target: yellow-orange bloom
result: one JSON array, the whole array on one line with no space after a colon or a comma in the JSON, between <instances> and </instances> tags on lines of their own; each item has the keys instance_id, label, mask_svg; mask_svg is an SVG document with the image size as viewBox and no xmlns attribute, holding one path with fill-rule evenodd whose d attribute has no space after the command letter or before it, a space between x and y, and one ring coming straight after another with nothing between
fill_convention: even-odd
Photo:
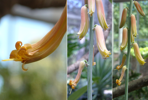
<instances>
[{"instance_id":1,"label":"yellow-orange bloom","mask_svg":"<svg viewBox=\"0 0 148 100\"><path fill-rule=\"evenodd\" d=\"M126 60L126 55L123 55L122 61L121 65L119 65L115 68L118 70L120 70L123 66Z\"/></svg>"},{"instance_id":2,"label":"yellow-orange bloom","mask_svg":"<svg viewBox=\"0 0 148 100\"><path fill-rule=\"evenodd\" d=\"M137 43L135 41L133 44L135 56L138 61L140 65L144 65L146 63L144 59L142 57L140 53L140 51Z\"/></svg>"},{"instance_id":3,"label":"yellow-orange bloom","mask_svg":"<svg viewBox=\"0 0 148 100\"><path fill-rule=\"evenodd\" d=\"M134 37L132 33L132 29L131 29L131 41L132 43L134 42ZM131 27L132 28L132 27Z\"/></svg>"},{"instance_id":4,"label":"yellow-orange bloom","mask_svg":"<svg viewBox=\"0 0 148 100\"><path fill-rule=\"evenodd\" d=\"M88 3L89 13L92 17L92 15L95 11L95 0L88 0Z\"/></svg>"},{"instance_id":5,"label":"yellow-orange bloom","mask_svg":"<svg viewBox=\"0 0 148 100\"><path fill-rule=\"evenodd\" d=\"M118 79L120 80L116 79L116 83L119 87L121 84L121 82L123 78L126 68L127 70L126 66L123 66L120 78Z\"/></svg>"},{"instance_id":6,"label":"yellow-orange bloom","mask_svg":"<svg viewBox=\"0 0 148 100\"><path fill-rule=\"evenodd\" d=\"M136 20L135 15L132 14L131 17L131 27L133 36L136 37L137 35Z\"/></svg>"},{"instance_id":7,"label":"yellow-orange bloom","mask_svg":"<svg viewBox=\"0 0 148 100\"><path fill-rule=\"evenodd\" d=\"M77 33L79 36L80 41L86 34L88 30L89 24L88 15L87 11L87 7L85 6L84 5L81 9L81 23L79 32Z\"/></svg>"},{"instance_id":8,"label":"yellow-orange bloom","mask_svg":"<svg viewBox=\"0 0 148 100\"><path fill-rule=\"evenodd\" d=\"M96 38L97 42L97 46L99 51L102 56L102 58L106 58L109 57L110 53L111 55L110 51L107 50L104 37L103 31L101 27L102 26L96 25L95 28Z\"/></svg>"},{"instance_id":9,"label":"yellow-orange bloom","mask_svg":"<svg viewBox=\"0 0 148 100\"><path fill-rule=\"evenodd\" d=\"M32 44L24 44L24 46L22 46L22 42L21 41L17 41L15 45L16 49L17 50L13 50L10 55L10 59L6 59L2 61L5 61L13 60L16 61L21 61L23 64L22 63L22 68L25 72L26 71L28 70L24 68L24 64L27 64L33 62L37 61L44 58L53 52L59 45L63 37L66 32L67 28L66 30L67 24L66 25L67 17L67 6L65 6L64 10L60 18L56 24L52 29L52 30L47 33L40 41L36 43L31 45Z\"/></svg>"},{"instance_id":10,"label":"yellow-orange bloom","mask_svg":"<svg viewBox=\"0 0 148 100\"><path fill-rule=\"evenodd\" d=\"M102 0L96 0L97 14L99 22L102 28L106 30L107 28L108 30L108 28L105 16L103 5Z\"/></svg>"},{"instance_id":11,"label":"yellow-orange bloom","mask_svg":"<svg viewBox=\"0 0 148 100\"><path fill-rule=\"evenodd\" d=\"M128 41L127 34L127 28L124 28L123 31L122 38L122 42L120 48L121 51L124 50L127 45L127 39Z\"/></svg>"},{"instance_id":12,"label":"yellow-orange bloom","mask_svg":"<svg viewBox=\"0 0 148 100\"><path fill-rule=\"evenodd\" d=\"M124 25L126 21L127 12L127 8L124 8L122 14L120 25L119 29L120 27L121 29Z\"/></svg>"},{"instance_id":13,"label":"yellow-orange bloom","mask_svg":"<svg viewBox=\"0 0 148 100\"><path fill-rule=\"evenodd\" d=\"M75 90L75 86L76 87L78 82L79 82L81 74L82 71L85 66L85 61L81 61L79 65L78 73L74 81L70 80L69 84L73 90L74 88Z\"/></svg>"},{"instance_id":14,"label":"yellow-orange bloom","mask_svg":"<svg viewBox=\"0 0 148 100\"><path fill-rule=\"evenodd\" d=\"M145 16L145 14L142 9L140 5L137 1L134 1L134 4L139 13L143 16Z\"/></svg>"}]
</instances>

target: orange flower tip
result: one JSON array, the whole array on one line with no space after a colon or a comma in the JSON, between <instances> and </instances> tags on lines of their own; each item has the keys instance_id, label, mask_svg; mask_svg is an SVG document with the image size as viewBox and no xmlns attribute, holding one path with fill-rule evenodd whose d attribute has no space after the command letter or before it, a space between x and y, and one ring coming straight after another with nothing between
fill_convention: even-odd
<instances>
[{"instance_id":1,"label":"orange flower tip","mask_svg":"<svg viewBox=\"0 0 148 100\"><path fill-rule=\"evenodd\" d=\"M119 87L121 85L121 81L117 79L116 78L116 83Z\"/></svg>"},{"instance_id":2,"label":"orange flower tip","mask_svg":"<svg viewBox=\"0 0 148 100\"><path fill-rule=\"evenodd\" d=\"M4 61L13 61L15 59L3 59L5 60L1 60Z\"/></svg>"},{"instance_id":3,"label":"orange flower tip","mask_svg":"<svg viewBox=\"0 0 148 100\"><path fill-rule=\"evenodd\" d=\"M22 64L22 69L23 71L27 71L29 69L24 68L25 63Z\"/></svg>"},{"instance_id":4,"label":"orange flower tip","mask_svg":"<svg viewBox=\"0 0 148 100\"><path fill-rule=\"evenodd\" d=\"M121 68L119 65L115 68L118 70L122 69Z\"/></svg>"}]
</instances>

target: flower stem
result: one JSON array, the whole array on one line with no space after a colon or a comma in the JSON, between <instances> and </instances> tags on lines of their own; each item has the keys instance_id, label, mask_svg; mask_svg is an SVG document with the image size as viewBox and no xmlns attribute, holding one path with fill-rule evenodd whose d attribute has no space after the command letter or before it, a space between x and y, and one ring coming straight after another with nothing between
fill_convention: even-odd
<instances>
[{"instance_id":1,"label":"flower stem","mask_svg":"<svg viewBox=\"0 0 148 100\"><path fill-rule=\"evenodd\" d=\"M89 51L89 57L88 61L89 65L87 69L87 77L88 81L87 94L87 100L92 100L92 67L93 53L93 47L94 39L93 26L94 26L93 23L94 25L93 16L94 15L90 16L90 36L89 34L90 38Z\"/></svg>"},{"instance_id":2,"label":"flower stem","mask_svg":"<svg viewBox=\"0 0 148 100\"><path fill-rule=\"evenodd\" d=\"M129 9L130 7L129 11L130 9L129 14L129 23L128 28L129 26L128 35L128 42L127 55L127 64L126 77L125 90L125 100L128 100L128 88L129 74L129 70L130 56L130 52L131 46L130 48L131 37L131 33L130 35L131 29L131 17L130 17L132 13L133 1L134 0L130 0L130 5Z\"/></svg>"}]
</instances>

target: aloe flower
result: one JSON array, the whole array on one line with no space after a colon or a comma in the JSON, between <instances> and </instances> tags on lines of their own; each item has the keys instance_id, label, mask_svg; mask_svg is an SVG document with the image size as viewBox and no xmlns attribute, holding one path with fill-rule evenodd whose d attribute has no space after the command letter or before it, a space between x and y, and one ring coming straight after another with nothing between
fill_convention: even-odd
<instances>
[{"instance_id":1,"label":"aloe flower","mask_svg":"<svg viewBox=\"0 0 148 100\"><path fill-rule=\"evenodd\" d=\"M111 55L110 51L107 50L104 37L103 31L101 27L102 26L96 25L94 29L95 29L96 37L97 42L97 46L99 51L102 56L102 58L106 58L109 57L110 53Z\"/></svg>"},{"instance_id":2,"label":"aloe flower","mask_svg":"<svg viewBox=\"0 0 148 100\"><path fill-rule=\"evenodd\" d=\"M120 25L119 29L120 27L121 29L124 25L126 21L127 12L127 8L124 8L122 14Z\"/></svg>"},{"instance_id":3,"label":"aloe flower","mask_svg":"<svg viewBox=\"0 0 148 100\"><path fill-rule=\"evenodd\" d=\"M123 66L120 78L118 79L120 80L116 79L116 83L119 87L121 84L121 82L123 78L126 68L127 70L126 66Z\"/></svg>"},{"instance_id":4,"label":"aloe flower","mask_svg":"<svg viewBox=\"0 0 148 100\"><path fill-rule=\"evenodd\" d=\"M131 31L131 40L132 44L134 41L134 37L132 33L132 28Z\"/></svg>"},{"instance_id":5,"label":"aloe flower","mask_svg":"<svg viewBox=\"0 0 148 100\"><path fill-rule=\"evenodd\" d=\"M127 39L128 41L127 34L127 28L124 28L123 31L122 38L122 42L120 48L121 51L124 50L127 45Z\"/></svg>"},{"instance_id":6,"label":"aloe flower","mask_svg":"<svg viewBox=\"0 0 148 100\"><path fill-rule=\"evenodd\" d=\"M132 33L135 38L137 36L137 32L136 23L135 15L132 14L131 17L131 23Z\"/></svg>"},{"instance_id":7,"label":"aloe flower","mask_svg":"<svg viewBox=\"0 0 148 100\"><path fill-rule=\"evenodd\" d=\"M144 65L146 63L144 59L142 57L140 53L140 51L137 43L135 41L133 44L135 56L138 61L140 65Z\"/></svg>"},{"instance_id":8,"label":"aloe flower","mask_svg":"<svg viewBox=\"0 0 148 100\"><path fill-rule=\"evenodd\" d=\"M81 75L81 73L83 69L85 66L85 61L81 61L79 65L78 73L74 81L70 80L69 84L73 90L74 88L75 90L75 86L76 87L78 82L79 82Z\"/></svg>"},{"instance_id":9,"label":"aloe flower","mask_svg":"<svg viewBox=\"0 0 148 100\"><path fill-rule=\"evenodd\" d=\"M34 44L24 44L24 46L22 46L22 42L21 41L17 41L15 45L16 49L17 50L13 50L10 55L10 59L6 59L2 61L8 61L12 60L16 61L20 61L24 64L22 64L22 68L25 72L26 71L29 69L25 69L24 66L26 64L34 62L42 59L46 57L53 52L54 52L59 45L67 29L66 30L67 25L66 20L67 22L67 6L65 6L64 10L60 18L56 24L52 29L52 30L47 33L40 41Z\"/></svg>"},{"instance_id":10,"label":"aloe flower","mask_svg":"<svg viewBox=\"0 0 148 100\"><path fill-rule=\"evenodd\" d=\"M120 70L123 66L126 60L126 55L123 55L122 60L122 61L121 65L119 65L115 68L118 70Z\"/></svg>"},{"instance_id":11,"label":"aloe flower","mask_svg":"<svg viewBox=\"0 0 148 100\"><path fill-rule=\"evenodd\" d=\"M95 0L88 0L88 3L89 13L92 17L92 15L95 11Z\"/></svg>"},{"instance_id":12,"label":"aloe flower","mask_svg":"<svg viewBox=\"0 0 148 100\"><path fill-rule=\"evenodd\" d=\"M140 5L137 1L134 1L134 4L139 13L143 16L145 16L145 14L142 9Z\"/></svg>"},{"instance_id":13,"label":"aloe flower","mask_svg":"<svg viewBox=\"0 0 148 100\"><path fill-rule=\"evenodd\" d=\"M102 0L96 0L97 14L99 22L102 28L106 30L107 28L108 30L108 27L106 21L104 10Z\"/></svg>"},{"instance_id":14,"label":"aloe flower","mask_svg":"<svg viewBox=\"0 0 148 100\"><path fill-rule=\"evenodd\" d=\"M87 7L85 6L84 5L81 9L81 23L79 32L77 33L79 36L80 41L86 34L88 30L89 24L88 16L87 11Z\"/></svg>"}]
</instances>

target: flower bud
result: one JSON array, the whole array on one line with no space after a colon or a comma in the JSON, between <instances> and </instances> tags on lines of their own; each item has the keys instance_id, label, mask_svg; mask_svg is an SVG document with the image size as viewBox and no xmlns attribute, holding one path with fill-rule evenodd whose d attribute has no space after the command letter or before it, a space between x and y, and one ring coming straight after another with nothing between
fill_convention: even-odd
<instances>
[{"instance_id":1,"label":"flower bud","mask_svg":"<svg viewBox=\"0 0 148 100\"><path fill-rule=\"evenodd\" d=\"M134 1L134 4L139 13L143 16L145 16L145 14L142 9L140 5L137 1Z\"/></svg>"},{"instance_id":2,"label":"flower bud","mask_svg":"<svg viewBox=\"0 0 148 100\"><path fill-rule=\"evenodd\" d=\"M127 45L127 39L128 41L127 34L127 28L125 28L123 29L122 38L122 42L120 48L121 51L124 50Z\"/></svg>"},{"instance_id":3,"label":"flower bud","mask_svg":"<svg viewBox=\"0 0 148 100\"><path fill-rule=\"evenodd\" d=\"M137 32L136 23L135 15L132 14L131 17L131 27L133 36L136 37L137 36Z\"/></svg>"},{"instance_id":4,"label":"flower bud","mask_svg":"<svg viewBox=\"0 0 148 100\"><path fill-rule=\"evenodd\" d=\"M101 26L97 25L96 24L95 31L96 35L97 45L99 51L102 56L102 58L106 58L109 57L110 53L111 55L110 51L107 50L104 38L103 30L102 30Z\"/></svg>"},{"instance_id":5,"label":"flower bud","mask_svg":"<svg viewBox=\"0 0 148 100\"><path fill-rule=\"evenodd\" d=\"M102 28L106 30L108 27L106 21L104 10L102 0L96 0L97 14L99 22Z\"/></svg>"},{"instance_id":6,"label":"flower bud","mask_svg":"<svg viewBox=\"0 0 148 100\"><path fill-rule=\"evenodd\" d=\"M135 56L138 61L140 65L144 65L146 63L144 59L142 57L140 53L140 51L137 43L135 41L133 44Z\"/></svg>"},{"instance_id":7,"label":"flower bud","mask_svg":"<svg viewBox=\"0 0 148 100\"><path fill-rule=\"evenodd\" d=\"M88 16L87 11L87 7L85 6L84 5L81 9L81 23L79 32L77 33L79 36L80 41L86 34L88 30L89 24Z\"/></svg>"},{"instance_id":8,"label":"flower bud","mask_svg":"<svg viewBox=\"0 0 148 100\"><path fill-rule=\"evenodd\" d=\"M95 11L95 0L88 0L88 3L89 13L92 17L92 15Z\"/></svg>"},{"instance_id":9,"label":"flower bud","mask_svg":"<svg viewBox=\"0 0 148 100\"><path fill-rule=\"evenodd\" d=\"M122 28L124 25L126 21L127 12L127 8L124 8L122 14L122 16L120 24L120 28Z\"/></svg>"},{"instance_id":10,"label":"flower bud","mask_svg":"<svg viewBox=\"0 0 148 100\"><path fill-rule=\"evenodd\" d=\"M118 70L120 70L123 66L126 60L126 55L123 55L122 61L121 65L119 65L115 68Z\"/></svg>"}]
</instances>

